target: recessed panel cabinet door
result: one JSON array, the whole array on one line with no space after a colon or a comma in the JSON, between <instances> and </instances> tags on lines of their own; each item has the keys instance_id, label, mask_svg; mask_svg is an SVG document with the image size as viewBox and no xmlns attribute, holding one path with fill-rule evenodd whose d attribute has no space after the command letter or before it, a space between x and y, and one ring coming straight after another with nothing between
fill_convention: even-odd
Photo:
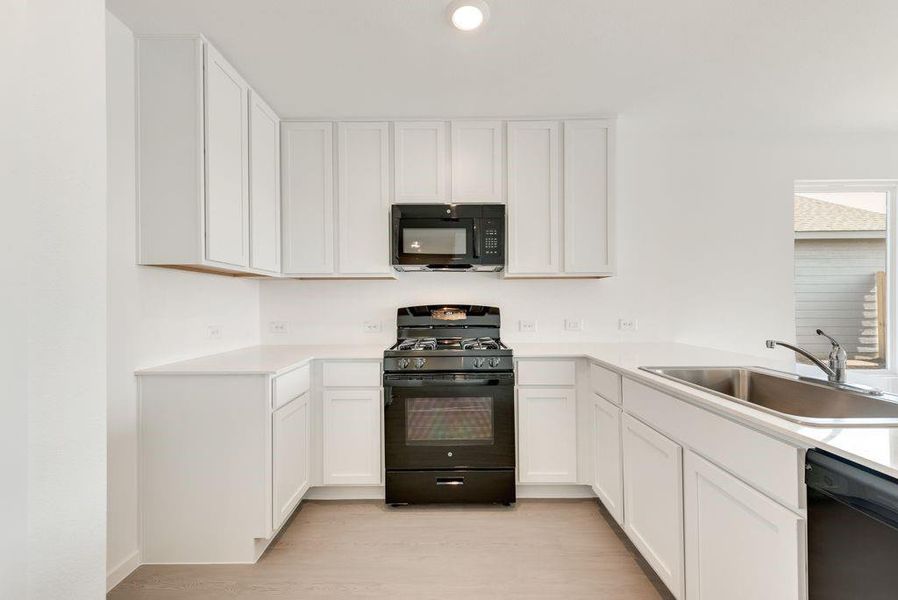
<instances>
[{"instance_id":1,"label":"recessed panel cabinet door","mask_svg":"<svg viewBox=\"0 0 898 600\"><path fill-rule=\"evenodd\" d=\"M205 58L205 154L206 166L205 237L206 259L235 266L247 266L249 250L248 165L248 86L235 70L207 43Z\"/></svg>"},{"instance_id":2,"label":"recessed panel cabinet door","mask_svg":"<svg viewBox=\"0 0 898 600\"><path fill-rule=\"evenodd\" d=\"M621 409L593 392L593 416L594 454L594 491L609 512L619 524L623 524L623 490L621 444Z\"/></svg>"},{"instance_id":3,"label":"recessed panel cabinet door","mask_svg":"<svg viewBox=\"0 0 898 600\"><path fill-rule=\"evenodd\" d=\"M561 216L559 197L559 124L554 121L520 121L507 123L507 210L508 262L507 269L509 274L551 274L560 272Z\"/></svg>"},{"instance_id":4,"label":"recessed panel cabinet door","mask_svg":"<svg viewBox=\"0 0 898 600\"><path fill-rule=\"evenodd\" d=\"M683 521L682 447L648 426L626 414L623 418L624 494L624 528L636 547L677 599L684 598L684 552Z\"/></svg>"},{"instance_id":5,"label":"recessed panel cabinet door","mask_svg":"<svg viewBox=\"0 0 898 600\"><path fill-rule=\"evenodd\" d=\"M283 244L283 270L286 275L327 274L334 272L334 234L333 127L332 123L293 122L284 124L282 128Z\"/></svg>"},{"instance_id":6,"label":"recessed panel cabinet door","mask_svg":"<svg viewBox=\"0 0 898 600\"><path fill-rule=\"evenodd\" d=\"M390 215L389 166L389 125L385 123L338 123L339 221L339 242L338 269L341 274L390 274Z\"/></svg>"},{"instance_id":7,"label":"recessed panel cabinet door","mask_svg":"<svg viewBox=\"0 0 898 600\"><path fill-rule=\"evenodd\" d=\"M280 271L280 131L279 118L257 94L251 93L250 104L250 266L255 269L276 273Z\"/></svg>"},{"instance_id":8,"label":"recessed panel cabinet door","mask_svg":"<svg viewBox=\"0 0 898 600\"><path fill-rule=\"evenodd\" d=\"M278 529L291 514L309 487L310 446L309 391L273 413L272 433L273 463L272 467L273 479L273 510L272 519L274 530Z\"/></svg>"},{"instance_id":9,"label":"recessed panel cabinet door","mask_svg":"<svg viewBox=\"0 0 898 600\"><path fill-rule=\"evenodd\" d=\"M343 484L358 485L382 483L381 452L382 391L378 389L356 389L328 389L323 392L323 476L325 484Z\"/></svg>"},{"instance_id":10,"label":"recessed panel cabinet door","mask_svg":"<svg viewBox=\"0 0 898 600\"><path fill-rule=\"evenodd\" d=\"M519 480L525 483L577 483L576 430L576 394L573 388L523 388L518 388L519 468Z\"/></svg>"},{"instance_id":11,"label":"recessed panel cabinet door","mask_svg":"<svg viewBox=\"0 0 898 600\"><path fill-rule=\"evenodd\" d=\"M452 121L451 126L451 178L452 182L451 201L456 202L503 202L503 125L501 121Z\"/></svg>"},{"instance_id":12,"label":"recessed panel cabinet door","mask_svg":"<svg viewBox=\"0 0 898 600\"><path fill-rule=\"evenodd\" d=\"M446 173L447 167L447 123L440 121L428 122L394 122L395 184L397 202L445 202L447 197Z\"/></svg>"},{"instance_id":13,"label":"recessed panel cabinet door","mask_svg":"<svg viewBox=\"0 0 898 600\"><path fill-rule=\"evenodd\" d=\"M806 597L804 577L805 567L804 553L805 523L802 518L695 454L686 451L684 466L685 490L686 573L687 595L690 600L715 600L721 598L736 600L797 600Z\"/></svg>"},{"instance_id":14,"label":"recessed panel cabinet door","mask_svg":"<svg viewBox=\"0 0 898 600\"><path fill-rule=\"evenodd\" d=\"M611 213L608 161L611 125L609 121L601 120L565 121L564 129L564 272L573 274L608 273L612 272Z\"/></svg>"}]
</instances>

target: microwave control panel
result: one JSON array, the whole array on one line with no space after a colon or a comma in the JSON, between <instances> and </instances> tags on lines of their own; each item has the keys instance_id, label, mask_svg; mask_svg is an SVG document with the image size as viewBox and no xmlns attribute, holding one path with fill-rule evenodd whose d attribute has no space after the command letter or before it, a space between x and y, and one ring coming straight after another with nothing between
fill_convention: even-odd
<instances>
[{"instance_id":1,"label":"microwave control panel","mask_svg":"<svg viewBox=\"0 0 898 600\"><path fill-rule=\"evenodd\" d=\"M504 254L504 242L502 233L503 231L504 220L500 219L496 219L486 218L481 221L483 245L482 246L482 256L489 258L501 258Z\"/></svg>"}]
</instances>

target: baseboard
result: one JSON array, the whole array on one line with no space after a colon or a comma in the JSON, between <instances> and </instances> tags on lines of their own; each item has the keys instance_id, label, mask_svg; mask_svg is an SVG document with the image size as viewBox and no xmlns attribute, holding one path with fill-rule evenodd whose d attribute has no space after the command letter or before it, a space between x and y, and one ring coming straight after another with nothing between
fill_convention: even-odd
<instances>
[{"instance_id":1,"label":"baseboard","mask_svg":"<svg viewBox=\"0 0 898 600\"><path fill-rule=\"evenodd\" d=\"M590 485L564 484L518 484L516 487L516 494L519 499L567 499L594 498L596 497Z\"/></svg>"},{"instance_id":2,"label":"baseboard","mask_svg":"<svg viewBox=\"0 0 898 600\"><path fill-rule=\"evenodd\" d=\"M517 484L516 490L517 497L524 499L553 498L557 499L572 498L594 498L595 494L589 485L556 484ZM320 486L311 488L303 498L307 500L383 500L385 496L383 486Z\"/></svg>"},{"instance_id":3,"label":"baseboard","mask_svg":"<svg viewBox=\"0 0 898 600\"><path fill-rule=\"evenodd\" d=\"M383 486L317 486L309 489L304 498L306 500L384 500L385 494Z\"/></svg>"},{"instance_id":4,"label":"baseboard","mask_svg":"<svg viewBox=\"0 0 898 600\"><path fill-rule=\"evenodd\" d=\"M129 575L140 566L140 560L139 551L136 550L116 566L107 572L107 593L111 590L125 579Z\"/></svg>"}]
</instances>

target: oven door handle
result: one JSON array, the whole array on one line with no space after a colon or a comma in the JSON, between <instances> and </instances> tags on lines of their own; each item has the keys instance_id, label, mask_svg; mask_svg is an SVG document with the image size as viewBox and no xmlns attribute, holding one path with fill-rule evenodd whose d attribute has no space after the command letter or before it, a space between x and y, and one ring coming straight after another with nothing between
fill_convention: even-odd
<instances>
[{"instance_id":1,"label":"oven door handle","mask_svg":"<svg viewBox=\"0 0 898 600\"><path fill-rule=\"evenodd\" d=\"M385 377L383 383L385 387L392 387L399 388L428 386L443 387L470 387L503 386L501 385L513 386L514 382L513 376L506 378L488 378L465 380L433 380L424 378L418 379L392 379Z\"/></svg>"}]
</instances>

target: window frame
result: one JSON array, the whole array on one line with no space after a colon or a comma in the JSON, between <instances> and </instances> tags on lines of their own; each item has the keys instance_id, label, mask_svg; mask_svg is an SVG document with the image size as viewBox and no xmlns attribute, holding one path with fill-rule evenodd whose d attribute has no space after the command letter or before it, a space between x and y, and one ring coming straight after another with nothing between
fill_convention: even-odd
<instances>
[{"instance_id":1,"label":"window frame","mask_svg":"<svg viewBox=\"0 0 898 600\"><path fill-rule=\"evenodd\" d=\"M887 194L886 265L887 295L886 306L886 367L874 369L863 369L851 368L848 372L874 375L894 375L898 370L898 362L895 355L898 350L898 328L895 323L895 319L898 314L898 293L896 293L896 266L898 266L898 205L898 180L887 179L867 180L795 180L793 187L793 205L796 196L806 193L827 193L874 192ZM795 308L793 302L793 324L795 317ZM795 287L793 274L793 294ZM793 241L794 237L794 222L793 224Z\"/></svg>"}]
</instances>

